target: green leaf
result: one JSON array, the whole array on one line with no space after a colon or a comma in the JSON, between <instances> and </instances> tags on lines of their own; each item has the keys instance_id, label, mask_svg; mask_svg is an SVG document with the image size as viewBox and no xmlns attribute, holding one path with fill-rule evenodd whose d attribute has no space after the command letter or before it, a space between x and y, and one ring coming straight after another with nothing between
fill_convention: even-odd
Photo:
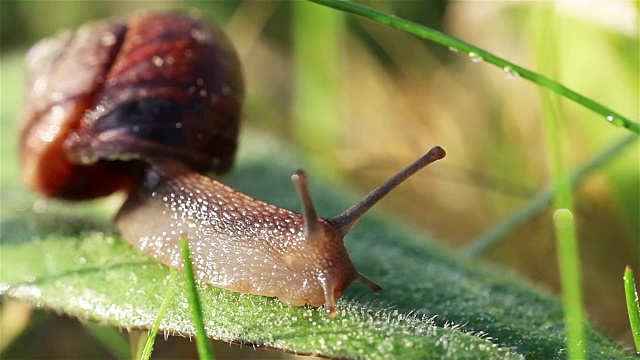
<instances>
[{"instance_id":1,"label":"green leaf","mask_svg":"<svg viewBox=\"0 0 640 360\"><path fill-rule=\"evenodd\" d=\"M633 272L631 266L626 266L623 278L624 282L625 295L627 307L632 334L636 348L636 354L640 354L640 300L638 296L638 291L636 287Z\"/></svg>"},{"instance_id":2,"label":"green leaf","mask_svg":"<svg viewBox=\"0 0 640 360\"><path fill-rule=\"evenodd\" d=\"M360 285L353 285L338 303L339 315L331 319L319 308L286 306L271 298L235 293L203 284L198 285L207 333L213 338L300 353L340 358L517 358L522 357L546 359L565 357L563 312L557 300L500 269L495 269L463 258L437 246L427 237L375 212L364 218L346 239L346 245L358 270L382 285L385 290L378 298ZM89 204L64 204L51 201L45 205L22 188L9 182L3 186L2 198L0 292L2 296L26 300L38 306L57 310L85 320L94 320L106 325L129 328L150 328L154 323L169 282L169 269L135 251L118 237L109 219L117 209L113 199ZM271 139L246 131L237 168L225 182L261 199L295 210L299 207L290 176L301 163ZM160 327L165 332L193 335L194 329L184 278L175 281L174 296ZM321 175L310 172L311 189L321 215L333 216L356 200L354 196L321 181ZM585 333L591 357L622 357L625 353L587 323ZM428 167L421 174L429 177Z\"/></svg>"}]
</instances>

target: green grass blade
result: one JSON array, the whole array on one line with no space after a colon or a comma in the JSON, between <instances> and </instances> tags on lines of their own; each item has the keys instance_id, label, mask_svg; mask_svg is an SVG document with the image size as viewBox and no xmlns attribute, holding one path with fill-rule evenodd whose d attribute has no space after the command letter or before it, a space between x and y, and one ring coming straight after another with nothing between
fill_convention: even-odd
<instances>
[{"instance_id":1,"label":"green grass blade","mask_svg":"<svg viewBox=\"0 0 640 360\"><path fill-rule=\"evenodd\" d=\"M451 36L425 26L393 16L359 4L342 0L309 0L309 1L339 10L361 16L379 23L417 36L424 39L429 40L459 51L467 53L475 58L480 59L497 66L502 70L507 71L512 74L531 81L571 100L601 115L603 119L614 125L624 127L635 133L640 135L640 123L636 122L589 98L584 96L545 76L526 69L491 53L483 49Z\"/></svg>"},{"instance_id":2,"label":"green grass blade","mask_svg":"<svg viewBox=\"0 0 640 360\"><path fill-rule=\"evenodd\" d=\"M557 210L553 217L558 247L558 259L566 325L568 354L570 359L584 359L586 346L584 337L583 312L580 269L578 254L577 240L574 216L569 209L563 208Z\"/></svg>"},{"instance_id":3,"label":"green grass blade","mask_svg":"<svg viewBox=\"0 0 640 360\"><path fill-rule=\"evenodd\" d=\"M159 328L173 297L173 292L175 281L175 268L170 268L169 282L165 296L158 312L158 316L147 338L142 352L140 358L142 360L146 360L150 359L151 354Z\"/></svg>"},{"instance_id":4,"label":"green grass blade","mask_svg":"<svg viewBox=\"0 0 640 360\"><path fill-rule=\"evenodd\" d=\"M305 140L300 144L307 150L318 151L331 147L334 135L341 131L341 121L344 112L341 75L344 63L342 46L344 37L344 14L303 2L292 2L293 12L292 32L294 39L294 52L295 90L293 94L293 119L295 123L295 130L298 137ZM335 167L324 164L316 164L329 171L335 171Z\"/></svg>"},{"instance_id":5,"label":"green grass blade","mask_svg":"<svg viewBox=\"0 0 640 360\"><path fill-rule=\"evenodd\" d=\"M626 266L623 279L624 281L624 285L626 301L632 334L637 354L640 355L640 301L638 292L635 283L633 272L631 266Z\"/></svg>"},{"instance_id":6,"label":"green grass blade","mask_svg":"<svg viewBox=\"0 0 640 360\"><path fill-rule=\"evenodd\" d=\"M562 149L561 122L562 114L562 105L558 96L542 89L540 93L542 106L542 115L545 135L551 163L551 173L555 183L553 195L553 202L556 209L553 217L556 237L558 262L564 309L567 339L567 346L569 359L584 359L586 346L584 336L580 267L579 261L577 240L573 209L572 189L566 174L566 167ZM540 68L552 73L557 73L557 52L555 24L555 19L549 7L541 7L539 11L539 26L536 32L538 63Z\"/></svg>"},{"instance_id":7,"label":"green grass blade","mask_svg":"<svg viewBox=\"0 0 640 360\"><path fill-rule=\"evenodd\" d=\"M113 328L104 326L91 322L82 323L85 328L92 336L98 340L118 359L130 359L129 348L129 344L125 337L118 331Z\"/></svg>"},{"instance_id":8,"label":"green grass blade","mask_svg":"<svg viewBox=\"0 0 640 360\"><path fill-rule=\"evenodd\" d=\"M524 224L540 214L549 206L553 198L554 188L559 184L555 184L548 189L542 191L521 208L513 213L508 219L498 224L471 241L467 247L463 250L464 255L471 258L478 256L495 246L503 240L520 226ZM586 177L618 157L619 154L638 141L639 137L634 134L629 134L604 149L597 154L588 162L577 169L571 174L568 180L571 188L574 189L578 187Z\"/></svg>"},{"instance_id":9,"label":"green grass blade","mask_svg":"<svg viewBox=\"0 0 640 360\"><path fill-rule=\"evenodd\" d=\"M182 256L184 263L185 272L188 288L190 309L191 308L196 331L196 344L200 359L214 359L213 350L205 329L204 324L201 305L197 289L194 275L193 266L191 259L188 239L185 238L181 240Z\"/></svg>"}]
</instances>

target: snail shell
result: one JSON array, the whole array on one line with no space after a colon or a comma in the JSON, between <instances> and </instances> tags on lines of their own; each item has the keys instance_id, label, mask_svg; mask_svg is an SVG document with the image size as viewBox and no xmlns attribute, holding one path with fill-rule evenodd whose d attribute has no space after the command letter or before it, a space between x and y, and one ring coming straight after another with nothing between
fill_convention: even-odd
<instances>
[{"instance_id":1,"label":"snail shell","mask_svg":"<svg viewBox=\"0 0 640 360\"><path fill-rule=\"evenodd\" d=\"M30 92L27 96L20 147L23 175L30 186L49 196L71 199L85 199L106 195L121 189L131 189L137 181L142 166L122 162L158 155L181 159L195 170L225 172L231 167L236 150L241 106L244 94L243 82L238 58L230 43L221 31L189 17L167 14L142 14L122 20L90 23L73 32L65 32L57 37L40 42L27 54L27 67Z\"/></svg>"},{"instance_id":2,"label":"snail shell","mask_svg":"<svg viewBox=\"0 0 640 360\"><path fill-rule=\"evenodd\" d=\"M169 266L183 267L179 243L188 237L197 278L217 286L239 292L276 297L287 304L320 306L324 304L329 314L336 314L335 303L353 281L362 282L378 294L382 290L378 285L357 272L344 246L343 237L373 205L403 181L428 164L445 156L444 150L436 147L373 191L359 203L338 216L326 220L317 216L306 183L306 174L300 171L293 178L302 206L301 214L259 201L202 174L211 170L223 173L231 167L237 144L240 112L244 94L242 75L236 53L220 30L188 17L169 14L143 14L122 20L92 23L37 44L27 55L29 89L20 143L23 176L29 185L47 196L73 200L89 199L123 189L130 195L116 217L116 224L123 238L133 246Z\"/></svg>"}]
</instances>

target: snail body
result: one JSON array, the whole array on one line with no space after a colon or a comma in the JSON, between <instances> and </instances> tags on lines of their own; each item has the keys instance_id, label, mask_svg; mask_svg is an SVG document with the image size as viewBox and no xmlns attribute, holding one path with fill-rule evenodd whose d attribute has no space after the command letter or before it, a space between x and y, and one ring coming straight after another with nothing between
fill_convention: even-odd
<instances>
[{"instance_id":1,"label":"snail body","mask_svg":"<svg viewBox=\"0 0 640 360\"><path fill-rule=\"evenodd\" d=\"M357 273L349 258L342 242L333 242L329 236L317 241L306 241L304 230L304 220L301 215L257 200L211 178L182 169L169 171L162 167L152 167L147 174L147 185L139 188L125 203L116 217L117 228L125 239L136 239L133 245L166 265L179 266L182 262L180 246L180 238L189 238L196 278L213 285L245 293L277 297L284 303L298 306L308 304L315 306L335 303L336 299L356 277ZM323 231L332 231L325 224Z\"/></svg>"},{"instance_id":2,"label":"snail body","mask_svg":"<svg viewBox=\"0 0 640 360\"><path fill-rule=\"evenodd\" d=\"M189 239L196 278L222 288L245 293L275 297L290 305L326 306L328 314L336 314L335 303L353 281L359 281L379 294L381 287L358 273L349 257L343 241L344 236L373 205L403 181L428 164L445 156L444 150L436 147L373 191L361 202L336 217L325 219L317 217L306 183L306 174L300 171L292 176L303 210L298 213L257 200L203 174L211 170L221 173L230 168L236 149L240 112L244 91L239 62L233 49L220 30L188 17L168 14L145 14L124 21L93 23L36 45L27 57L28 68L37 69L29 79L31 92L28 96L20 148L24 176L28 185L47 196L76 200L93 198L121 190L130 194L114 220L121 236L134 247L169 266L182 267L180 239Z\"/></svg>"}]
</instances>

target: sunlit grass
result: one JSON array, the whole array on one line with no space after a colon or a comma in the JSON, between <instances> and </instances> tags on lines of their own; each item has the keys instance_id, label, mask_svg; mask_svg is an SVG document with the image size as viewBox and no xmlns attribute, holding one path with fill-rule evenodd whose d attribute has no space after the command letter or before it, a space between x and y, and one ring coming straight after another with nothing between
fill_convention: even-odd
<instances>
[{"instance_id":1,"label":"sunlit grass","mask_svg":"<svg viewBox=\"0 0 640 360\"><path fill-rule=\"evenodd\" d=\"M566 326L568 359L583 359L588 345L585 341L583 319L584 315L581 277L582 278L574 212L573 190L568 175L566 156L562 150L563 139L565 131L563 124L564 112L560 97L555 94L550 93L545 89L540 89L540 95L541 99L543 124L547 147L550 159L552 179L556 184L553 190L553 220L555 231L558 264L564 309ZM545 6L538 9L537 53L538 65L541 70L551 74L559 74L557 60L561 50L557 48L556 36L559 34L556 27L556 19L549 7Z\"/></svg>"},{"instance_id":2,"label":"sunlit grass","mask_svg":"<svg viewBox=\"0 0 640 360\"><path fill-rule=\"evenodd\" d=\"M640 301L634 278L633 272L631 267L627 265L623 276L626 300L629 317L629 321L636 350L636 354L640 354Z\"/></svg>"},{"instance_id":3,"label":"sunlit grass","mask_svg":"<svg viewBox=\"0 0 640 360\"><path fill-rule=\"evenodd\" d=\"M537 194L521 208L513 212L507 220L499 223L492 228L472 240L464 250L465 255L469 257L477 257L496 246L525 223L538 216L546 210L553 201L554 188L550 188ZM590 175L599 170L613 160L617 158L622 152L638 142L639 138L634 134L629 134L622 139L607 147L597 154L587 163L573 171L568 180L562 179L559 183L564 183L568 181L572 189L579 187L582 182Z\"/></svg>"},{"instance_id":4,"label":"sunlit grass","mask_svg":"<svg viewBox=\"0 0 640 360\"><path fill-rule=\"evenodd\" d=\"M153 348L155 341L157 335L162 321L170 304L173 299L173 290L175 282L176 274L176 270L173 268L171 268L169 278L169 282L167 286L167 290L165 296L161 305L158 311L158 315L153 327L150 330L143 347L139 359L142 360L146 360L150 359Z\"/></svg>"},{"instance_id":5,"label":"sunlit grass","mask_svg":"<svg viewBox=\"0 0 640 360\"><path fill-rule=\"evenodd\" d=\"M477 63L485 61L501 68L507 76L525 78L560 95L578 103L603 116L604 120L616 126L622 126L640 135L640 124L606 106L586 97L547 77L529 70L503 58L499 57L484 49L438 31L376 10L350 1L340 0L308 0L313 2L358 15L395 28L438 43L451 49L468 54L471 60Z\"/></svg>"},{"instance_id":6,"label":"sunlit grass","mask_svg":"<svg viewBox=\"0 0 640 360\"><path fill-rule=\"evenodd\" d=\"M184 264L185 276L189 290L189 306L191 310L195 327L196 339L196 345L198 350L199 358L202 360L214 359L214 356L210 341L204 326L201 303L199 297L190 253L189 242L187 238L183 238L180 243L182 251L182 257Z\"/></svg>"}]
</instances>

